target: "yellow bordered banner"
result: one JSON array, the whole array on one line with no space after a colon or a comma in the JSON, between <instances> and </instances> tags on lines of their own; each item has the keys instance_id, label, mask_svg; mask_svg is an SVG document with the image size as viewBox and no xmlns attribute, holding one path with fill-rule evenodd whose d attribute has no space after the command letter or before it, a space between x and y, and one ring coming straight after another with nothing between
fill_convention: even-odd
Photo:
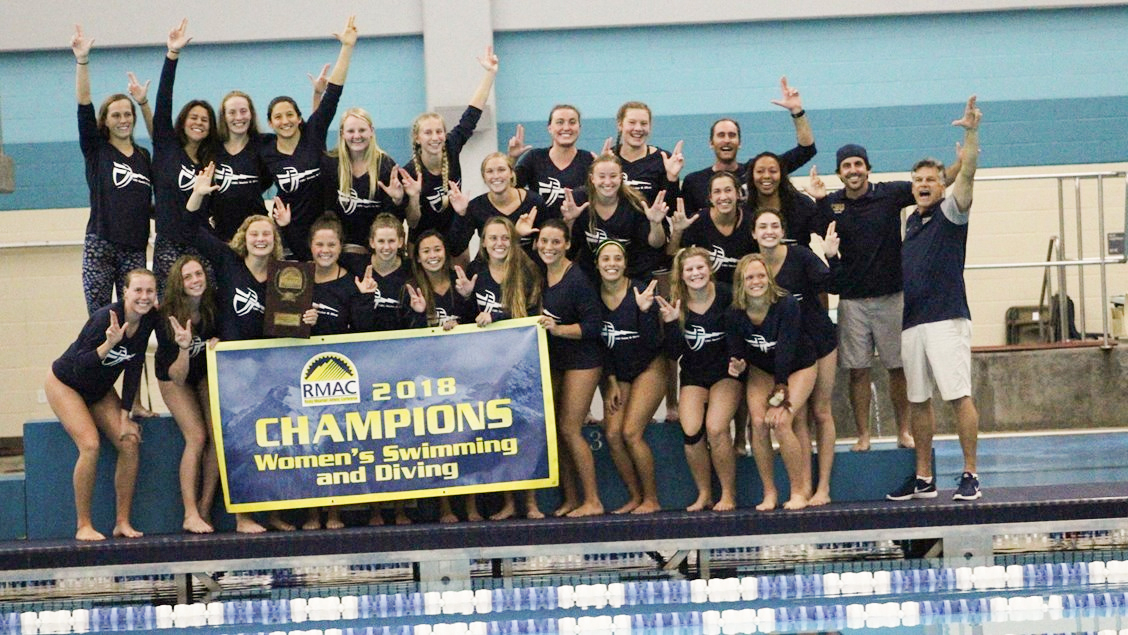
<instances>
[{"instance_id":1,"label":"yellow bordered banner","mask_svg":"<svg viewBox=\"0 0 1128 635\"><path fill-rule=\"evenodd\" d=\"M485 328L465 324L447 332L437 328L374 333L220 343L208 356L212 420L224 496L229 512L248 512L557 486L558 466L546 335L535 317L502 321Z\"/></svg>"}]
</instances>

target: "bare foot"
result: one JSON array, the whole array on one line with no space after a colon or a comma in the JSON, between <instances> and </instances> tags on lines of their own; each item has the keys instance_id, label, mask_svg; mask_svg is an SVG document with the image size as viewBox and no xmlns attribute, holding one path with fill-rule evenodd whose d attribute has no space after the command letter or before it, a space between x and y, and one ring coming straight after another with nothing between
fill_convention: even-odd
<instances>
[{"instance_id":1,"label":"bare foot","mask_svg":"<svg viewBox=\"0 0 1128 635\"><path fill-rule=\"evenodd\" d=\"M472 511L467 510L467 521L472 522L483 521L483 517L476 509Z\"/></svg>"},{"instance_id":2,"label":"bare foot","mask_svg":"<svg viewBox=\"0 0 1128 635\"><path fill-rule=\"evenodd\" d=\"M501 510L490 516L490 520L505 520L511 518L515 515L515 507L513 502L511 499L503 506Z\"/></svg>"},{"instance_id":3,"label":"bare foot","mask_svg":"<svg viewBox=\"0 0 1128 635\"><path fill-rule=\"evenodd\" d=\"M214 528L208 523L198 516L192 516L183 520L182 529L187 532L199 534L212 533L214 532Z\"/></svg>"},{"instance_id":4,"label":"bare foot","mask_svg":"<svg viewBox=\"0 0 1128 635\"><path fill-rule=\"evenodd\" d=\"M705 495L700 495L696 501L685 509L689 512L695 512L710 509L712 508L713 504L712 500Z\"/></svg>"},{"instance_id":5,"label":"bare foot","mask_svg":"<svg viewBox=\"0 0 1128 635\"><path fill-rule=\"evenodd\" d=\"M821 506L831 503L830 493L819 490L807 501L810 506Z\"/></svg>"},{"instance_id":6,"label":"bare foot","mask_svg":"<svg viewBox=\"0 0 1128 635\"><path fill-rule=\"evenodd\" d=\"M253 534L263 533L267 531L266 528L257 522L248 514L236 514L236 533Z\"/></svg>"},{"instance_id":7,"label":"bare foot","mask_svg":"<svg viewBox=\"0 0 1128 635\"><path fill-rule=\"evenodd\" d=\"M319 516L317 517L311 517L301 525L302 530L319 530L322 528Z\"/></svg>"},{"instance_id":8,"label":"bare foot","mask_svg":"<svg viewBox=\"0 0 1128 635\"><path fill-rule=\"evenodd\" d=\"M898 447L900 448L915 449L915 442L913 438L910 434L907 433L899 435L898 440Z\"/></svg>"},{"instance_id":9,"label":"bare foot","mask_svg":"<svg viewBox=\"0 0 1128 635\"><path fill-rule=\"evenodd\" d=\"M297 530L294 525L287 522L276 512L272 512L268 517L268 524L273 528L280 531L284 531L288 532Z\"/></svg>"},{"instance_id":10,"label":"bare foot","mask_svg":"<svg viewBox=\"0 0 1128 635\"><path fill-rule=\"evenodd\" d=\"M527 508L526 513L526 519L541 519L545 518L545 514L536 506L532 506Z\"/></svg>"},{"instance_id":11,"label":"bare foot","mask_svg":"<svg viewBox=\"0 0 1128 635\"><path fill-rule=\"evenodd\" d=\"M656 501L644 501L636 507L629 513L633 514L648 514L657 512L662 510L660 503Z\"/></svg>"},{"instance_id":12,"label":"bare foot","mask_svg":"<svg viewBox=\"0 0 1128 635\"><path fill-rule=\"evenodd\" d=\"M851 451L858 452L870 451L870 441L869 437L859 437L855 443L851 448Z\"/></svg>"},{"instance_id":13,"label":"bare foot","mask_svg":"<svg viewBox=\"0 0 1128 635\"><path fill-rule=\"evenodd\" d=\"M736 509L736 504L734 500L723 496L712 508L713 511L722 512L732 511Z\"/></svg>"},{"instance_id":14,"label":"bare foot","mask_svg":"<svg viewBox=\"0 0 1128 635\"><path fill-rule=\"evenodd\" d=\"M411 525L412 523L411 519L401 510L398 510L395 516L394 524L399 525Z\"/></svg>"},{"instance_id":15,"label":"bare foot","mask_svg":"<svg viewBox=\"0 0 1128 635\"><path fill-rule=\"evenodd\" d=\"M778 504L778 494L774 493L765 493L763 501L754 508L758 511L770 511L775 509Z\"/></svg>"},{"instance_id":16,"label":"bare foot","mask_svg":"<svg viewBox=\"0 0 1128 635\"><path fill-rule=\"evenodd\" d=\"M76 532L75 540L86 541L100 541L105 540L105 536L90 526L79 527Z\"/></svg>"},{"instance_id":17,"label":"bare foot","mask_svg":"<svg viewBox=\"0 0 1128 635\"><path fill-rule=\"evenodd\" d=\"M113 537L135 538L143 537L143 533L133 528L127 520L119 523L113 528Z\"/></svg>"},{"instance_id":18,"label":"bare foot","mask_svg":"<svg viewBox=\"0 0 1128 635\"><path fill-rule=\"evenodd\" d=\"M448 511L441 514L439 520L440 523L447 524L456 523L460 521L456 514L452 511Z\"/></svg>"},{"instance_id":19,"label":"bare foot","mask_svg":"<svg viewBox=\"0 0 1128 635\"><path fill-rule=\"evenodd\" d=\"M551 514L555 517L562 517L570 515L572 511L578 508L577 504L569 502L564 502Z\"/></svg>"},{"instance_id":20,"label":"bare foot","mask_svg":"<svg viewBox=\"0 0 1128 635\"><path fill-rule=\"evenodd\" d=\"M604 513L604 509L601 504L587 503L574 509L567 513L567 517L582 517L600 515Z\"/></svg>"},{"instance_id":21,"label":"bare foot","mask_svg":"<svg viewBox=\"0 0 1128 635\"><path fill-rule=\"evenodd\" d=\"M368 524L370 526L383 526L385 522L383 517L379 510L375 510L370 517Z\"/></svg>"},{"instance_id":22,"label":"bare foot","mask_svg":"<svg viewBox=\"0 0 1128 635\"><path fill-rule=\"evenodd\" d=\"M640 505L641 501L632 499L617 509L612 511L611 514L621 514L630 513Z\"/></svg>"},{"instance_id":23,"label":"bare foot","mask_svg":"<svg viewBox=\"0 0 1128 635\"><path fill-rule=\"evenodd\" d=\"M341 529L345 527L345 523L341 520L339 512L334 512L330 511L327 516L325 527L332 530Z\"/></svg>"},{"instance_id":24,"label":"bare foot","mask_svg":"<svg viewBox=\"0 0 1128 635\"><path fill-rule=\"evenodd\" d=\"M798 494L793 494L789 500L782 506L787 510L797 510L805 508L808 506L808 499Z\"/></svg>"}]
</instances>

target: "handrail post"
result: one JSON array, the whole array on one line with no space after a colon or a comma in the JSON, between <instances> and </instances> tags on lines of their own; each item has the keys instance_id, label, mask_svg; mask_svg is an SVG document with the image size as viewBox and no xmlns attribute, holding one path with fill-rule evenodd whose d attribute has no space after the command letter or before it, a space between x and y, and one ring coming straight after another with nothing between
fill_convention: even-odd
<instances>
[{"instance_id":1,"label":"handrail post","mask_svg":"<svg viewBox=\"0 0 1128 635\"><path fill-rule=\"evenodd\" d=\"M1057 341L1062 342L1068 341L1069 332L1068 328L1066 272L1063 267L1058 267L1058 307L1059 325ZM1065 260L1065 229L1064 206L1064 182L1062 177L1057 177L1059 229L1057 248L1057 260Z\"/></svg>"},{"instance_id":2,"label":"handrail post","mask_svg":"<svg viewBox=\"0 0 1128 635\"><path fill-rule=\"evenodd\" d=\"M1101 260L1099 270L1100 276L1102 328L1102 349L1111 349L1109 319L1109 314L1107 280L1107 267L1105 260L1107 253L1107 236L1105 231L1104 212L1104 187L1103 176L1097 176L1097 185L1098 228L1099 236L1099 254Z\"/></svg>"},{"instance_id":3,"label":"handrail post","mask_svg":"<svg viewBox=\"0 0 1128 635\"><path fill-rule=\"evenodd\" d=\"M1077 244L1076 251L1078 260L1084 260L1083 237L1083 217L1081 191L1081 178L1077 176L1074 180L1075 199L1076 239ZM1085 283L1085 272L1084 267L1078 267L1078 299L1075 304L1078 314L1078 325L1082 341L1086 338L1087 329Z\"/></svg>"}]
</instances>

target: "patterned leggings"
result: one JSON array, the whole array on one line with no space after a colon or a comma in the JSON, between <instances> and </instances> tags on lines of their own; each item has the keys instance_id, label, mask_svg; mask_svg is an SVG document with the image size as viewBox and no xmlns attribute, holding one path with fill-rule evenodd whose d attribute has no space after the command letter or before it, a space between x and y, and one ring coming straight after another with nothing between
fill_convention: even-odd
<instances>
[{"instance_id":1,"label":"patterned leggings","mask_svg":"<svg viewBox=\"0 0 1128 635\"><path fill-rule=\"evenodd\" d=\"M144 249L136 249L108 241L93 234L88 234L85 238L83 254L82 271L83 286L88 313L92 315L98 309L112 302L115 288L119 299L123 297L123 286L125 274L134 269L146 267L146 254Z\"/></svg>"}]
</instances>

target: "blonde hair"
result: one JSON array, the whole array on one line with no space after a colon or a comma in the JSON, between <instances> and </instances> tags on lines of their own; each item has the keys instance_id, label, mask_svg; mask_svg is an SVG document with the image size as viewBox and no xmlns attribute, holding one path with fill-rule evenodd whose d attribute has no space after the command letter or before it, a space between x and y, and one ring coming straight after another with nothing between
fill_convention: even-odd
<instances>
[{"instance_id":1,"label":"blonde hair","mask_svg":"<svg viewBox=\"0 0 1128 635\"><path fill-rule=\"evenodd\" d=\"M354 107L345 111L341 117L339 127L338 144L336 148L327 152L329 156L338 159L338 191L348 193L352 188L353 177L352 168L352 159L344 140L345 120L351 116L361 119L366 122L372 131L372 138L361 159L361 163L365 166L369 184L369 195L374 196L378 191L378 181L382 162L388 155L378 146L375 129L371 115L362 108Z\"/></svg>"},{"instance_id":2,"label":"blonde hair","mask_svg":"<svg viewBox=\"0 0 1128 635\"><path fill-rule=\"evenodd\" d=\"M687 247L679 250L675 256L670 270L670 304L676 304L682 302L679 314L679 325L684 328L686 305L689 295L689 290L682 277L682 271L685 263L689 258L699 257L704 260L709 277L709 283L715 283L715 277L712 267L711 256L708 251L700 247Z\"/></svg>"},{"instance_id":3,"label":"blonde hair","mask_svg":"<svg viewBox=\"0 0 1128 635\"><path fill-rule=\"evenodd\" d=\"M780 298L789 293L777 284L771 269L762 254L754 253L743 256L737 263L733 279L733 306L742 310L747 310L749 305L747 294L744 289L743 277L746 270L753 262L758 262L763 266L767 274L767 296L769 304L773 304Z\"/></svg>"},{"instance_id":4,"label":"blonde hair","mask_svg":"<svg viewBox=\"0 0 1128 635\"><path fill-rule=\"evenodd\" d=\"M271 258L275 260L281 260L283 256L282 238L277 226L271 218L262 214L257 214L246 217L237 230L228 244L240 257L246 259L248 252L246 245L246 232L251 224L262 221L269 223L272 229L274 241Z\"/></svg>"},{"instance_id":5,"label":"blonde hair","mask_svg":"<svg viewBox=\"0 0 1128 635\"><path fill-rule=\"evenodd\" d=\"M503 216L494 216L485 223L482 229L482 237L491 225L499 224L504 226L510 238L510 248L504 262L505 279L501 283L502 294L501 305L514 317L528 317L528 307L539 305L541 293L541 272L520 246L519 237L512 222ZM489 258L484 240L480 247L480 257L488 267Z\"/></svg>"},{"instance_id":6,"label":"blonde hair","mask_svg":"<svg viewBox=\"0 0 1128 635\"><path fill-rule=\"evenodd\" d=\"M412 162L415 168L417 177L422 179L424 171L421 155L421 145L417 140L422 121L431 118L437 118L443 126L444 132L446 129L445 122L439 114L434 112L426 112L419 115L413 120L411 130L412 156ZM449 203L448 189L449 185L449 159L446 145L444 142L441 153L441 189L442 193L440 209L445 209Z\"/></svg>"},{"instance_id":7,"label":"blonde hair","mask_svg":"<svg viewBox=\"0 0 1128 635\"><path fill-rule=\"evenodd\" d=\"M501 158L505 162L511 172L510 177L510 186L515 188L517 183L515 169L513 161L506 153L500 152L494 152L487 155L483 160L480 167L480 172L484 181L485 179L485 172L487 164L492 160Z\"/></svg>"}]
</instances>

